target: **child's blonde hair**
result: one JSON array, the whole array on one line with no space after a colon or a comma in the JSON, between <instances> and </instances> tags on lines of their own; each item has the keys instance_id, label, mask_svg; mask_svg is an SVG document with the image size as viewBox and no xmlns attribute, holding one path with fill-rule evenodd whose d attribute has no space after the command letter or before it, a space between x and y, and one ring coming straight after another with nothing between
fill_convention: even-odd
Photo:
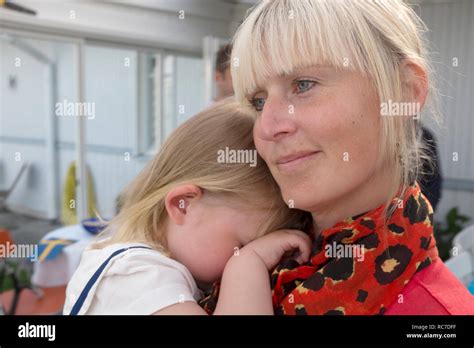
<instances>
[{"instance_id":1,"label":"child's blonde hair","mask_svg":"<svg viewBox=\"0 0 474 348\"><path fill-rule=\"evenodd\" d=\"M318 65L328 65L340 69L351 69L369 77L378 95L379 103L404 102L405 95L402 62L406 59L421 67L428 75L431 71L424 39L425 25L412 8L400 0L264 0L257 4L250 12L234 37L231 61L231 69L236 99L244 106L251 107L245 95L253 93L273 74L291 74L295 69ZM407 186L419 177L422 160L431 162L426 148L419 136L419 122L413 117L381 117L381 130L380 166L383 162L394 175L390 197L398 193L399 197L403 196ZM427 100L431 113L422 116L430 116L439 124L433 81L428 78L431 97Z\"/></svg>"},{"instance_id":2,"label":"child's blonde hair","mask_svg":"<svg viewBox=\"0 0 474 348\"><path fill-rule=\"evenodd\" d=\"M218 162L218 152L225 149L254 151L257 156L253 139L253 129L254 119L250 114L242 111L237 102L228 98L199 113L176 129L166 141L159 152L148 164L124 192L122 196L123 205L118 215L109 222L102 235L111 237L96 245L117 243L138 242L146 243L163 252L167 252L166 233L164 226L167 215L165 204L165 197L172 188L184 184L193 184L201 188L205 194L220 196L238 209L264 209L269 216L259 230L258 236L280 228L306 228L309 218L306 213L288 207L282 200L280 191L262 158L256 157L256 163L223 163Z\"/></svg>"}]
</instances>

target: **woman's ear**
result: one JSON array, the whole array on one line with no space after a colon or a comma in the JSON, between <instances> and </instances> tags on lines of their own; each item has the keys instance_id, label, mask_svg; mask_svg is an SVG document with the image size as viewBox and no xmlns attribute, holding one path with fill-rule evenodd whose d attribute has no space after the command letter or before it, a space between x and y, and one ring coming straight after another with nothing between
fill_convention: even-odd
<instances>
[{"instance_id":1,"label":"woman's ear","mask_svg":"<svg viewBox=\"0 0 474 348\"><path fill-rule=\"evenodd\" d=\"M418 103L421 109L425 103L428 92L428 75L426 70L418 64L408 59L404 59L402 63L401 71L402 71L403 84L405 91L405 95L403 96L407 99L406 101Z\"/></svg>"},{"instance_id":2,"label":"woman's ear","mask_svg":"<svg viewBox=\"0 0 474 348\"><path fill-rule=\"evenodd\" d=\"M174 188L166 195L165 200L165 206L169 217L175 224L179 225L183 224L190 205L202 196L202 189L195 185L181 185Z\"/></svg>"}]
</instances>

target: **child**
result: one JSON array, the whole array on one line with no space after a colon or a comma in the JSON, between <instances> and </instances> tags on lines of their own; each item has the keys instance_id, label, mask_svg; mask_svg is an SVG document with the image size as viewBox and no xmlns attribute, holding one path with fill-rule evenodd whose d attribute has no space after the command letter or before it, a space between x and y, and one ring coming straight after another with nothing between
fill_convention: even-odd
<instances>
[{"instance_id":1,"label":"child","mask_svg":"<svg viewBox=\"0 0 474 348\"><path fill-rule=\"evenodd\" d=\"M125 192L122 210L106 227L102 239L84 252L80 265L68 285L64 314L206 314L196 302L203 295L199 289L206 287L221 278L220 294L215 314L273 314L269 274L283 256L296 252L295 259L301 263L307 261L310 251L310 240L306 234L297 230L275 230L283 228L301 228L304 215L300 211L288 208L282 200L279 190L263 160L257 156L253 141L253 118L239 110L237 104L231 100L225 100L200 113L180 126L167 140L159 153L138 176Z\"/></svg>"}]
</instances>

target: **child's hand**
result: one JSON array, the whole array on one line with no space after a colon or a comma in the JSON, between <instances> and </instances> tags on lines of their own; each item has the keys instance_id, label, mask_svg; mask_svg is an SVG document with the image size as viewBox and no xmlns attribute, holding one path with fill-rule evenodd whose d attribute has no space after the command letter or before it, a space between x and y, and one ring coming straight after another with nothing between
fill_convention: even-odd
<instances>
[{"instance_id":1,"label":"child's hand","mask_svg":"<svg viewBox=\"0 0 474 348\"><path fill-rule=\"evenodd\" d=\"M244 246L237 255L230 258L226 265L223 273L217 306L214 314L274 314L272 302L269 273L278 263L282 257L291 254L294 259L301 264L308 260L311 248L311 239L304 233L297 230L280 230L266 235L255 240Z\"/></svg>"},{"instance_id":2,"label":"child's hand","mask_svg":"<svg viewBox=\"0 0 474 348\"><path fill-rule=\"evenodd\" d=\"M244 246L240 252L241 254L252 253L256 254L264 263L269 270L273 269L283 257L289 255L300 264L306 262L309 258L311 250L311 240L306 234L298 230L285 229L270 233L255 240Z\"/></svg>"}]
</instances>

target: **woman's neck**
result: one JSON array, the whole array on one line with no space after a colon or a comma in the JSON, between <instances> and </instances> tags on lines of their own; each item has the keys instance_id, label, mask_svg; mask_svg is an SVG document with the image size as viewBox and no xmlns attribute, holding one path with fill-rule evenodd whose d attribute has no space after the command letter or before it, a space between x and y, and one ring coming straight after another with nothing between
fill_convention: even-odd
<instances>
[{"instance_id":1,"label":"woman's neck","mask_svg":"<svg viewBox=\"0 0 474 348\"><path fill-rule=\"evenodd\" d=\"M350 217L365 213L376 208L385 203L395 194L389 170L381 171L349 193L347 193L340 197L335 198L331 203L324 202L324 206L319 207L311 211L313 219L314 232L316 236L324 230L333 226L339 222Z\"/></svg>"}]
</instances>

